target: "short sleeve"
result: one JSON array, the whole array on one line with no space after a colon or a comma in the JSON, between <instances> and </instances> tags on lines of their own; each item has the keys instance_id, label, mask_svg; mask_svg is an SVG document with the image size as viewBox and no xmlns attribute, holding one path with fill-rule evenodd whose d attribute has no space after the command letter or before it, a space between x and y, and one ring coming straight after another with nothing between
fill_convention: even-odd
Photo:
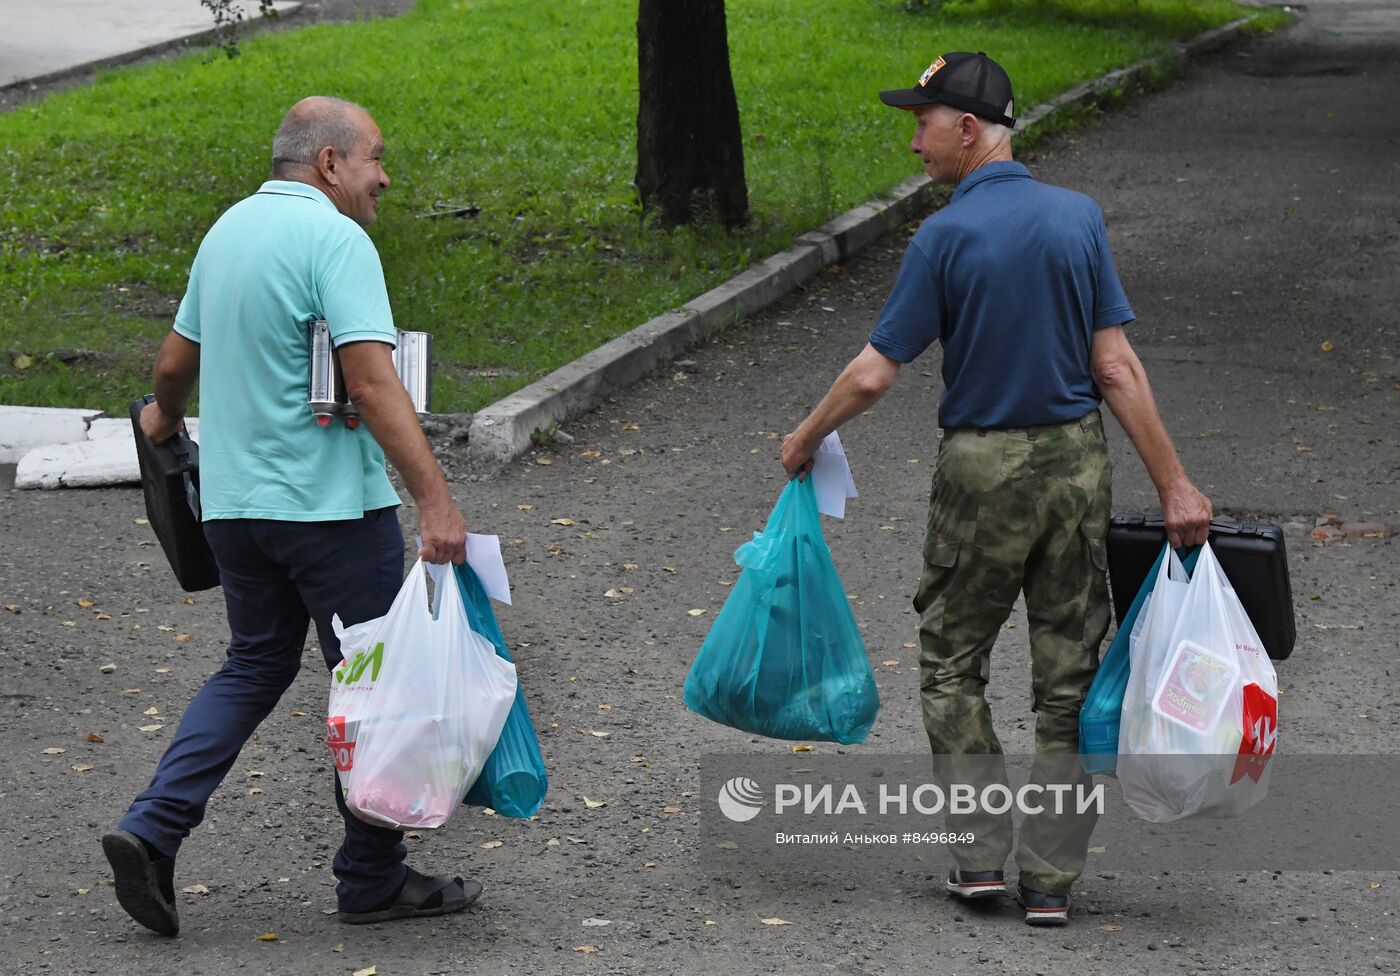
<instances>
[{"instance_id":1,"label":"short sleeve","mask_svg":"<svg viewBox=\"0 0 1400 976\"><path fill-rule=\"evenodd\" d=\"M178 309L173 326L173 330L187 339L197 344L201 342L201 336L198 291L198 283L200 263L197 255L190 271L186 290Z\"/></svg>"},{"instance_id":2,"label":"short sleeve","mask_svg":"<svg viewBox=\"0 0 1400 976\"><path fill-rule=\"evenodd\" d=\"M382 267L378 254L368 236L358 229L316 266L316 287L323 315L329 326L334 345L367 340L396 344L396 334Z\"/></svg>"},{"instance_id":3,"label":"short sleeve","mask_svg":"<svg viewBox=\"0 0 1400 976\"><path fill-rule=\"evenodd\" d=\"M1093 313L1095 331L1132 321L1135 317L1117 273L1110 247L1104 222L1100 212L1097 222L1097 229L1099 262L1096 276L1095 305Z\"/></svg>"},{"instance_id":4,"label":"short sleeve","mask_svg":"<svg viewBox=\"0 0 1400 976\"><path fill-rule=\"evenodd\" d=\"M931 262L916 240L911 242L905 253L894 285L869 339L870 344L880 353L900 363L910 363L941 336L943 327L943 303L942 286Z\"/></svg>"}]
</instances>

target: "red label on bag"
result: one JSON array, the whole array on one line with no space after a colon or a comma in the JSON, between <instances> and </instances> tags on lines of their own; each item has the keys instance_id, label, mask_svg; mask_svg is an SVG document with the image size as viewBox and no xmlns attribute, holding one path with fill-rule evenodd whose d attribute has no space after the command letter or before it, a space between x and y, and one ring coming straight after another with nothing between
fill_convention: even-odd
<instances>
[{"instance_id":1,"label":"red label on bag","mask_svg":"<svg viewBox=\"0 0 1400 976\"><path fill-rule=\"evenodd\" d=\"M346 723L345 716L332 716L327 719L327 745L332 753L336 767L339 772L349 772L353 767L353 758L355 743L354 739L347 739Z\"/></svg>"},{"instance_id":2,"label":"red label on bag","mask_svg":"<svg viewBox=\"0 0 1400 976\"><path fill-rule=\"evenodd\" d=\"M1275 747L1277 735L1277 701L1255 682L1244 687L1242 694L1243 704L1242 712L1244 733L1239 753L1231 779L1232 784L1247 776L1258 782Z\"/></svg>"}]
</instances>

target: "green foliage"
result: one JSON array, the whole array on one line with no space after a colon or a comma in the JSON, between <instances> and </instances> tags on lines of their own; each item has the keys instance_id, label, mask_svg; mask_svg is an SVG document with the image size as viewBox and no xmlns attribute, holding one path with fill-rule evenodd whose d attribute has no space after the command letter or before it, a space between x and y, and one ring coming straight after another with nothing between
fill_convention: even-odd
<instances>
[{"instance_id":1,"label":"green foliage","mask_svg":"<svg viewBox=\"0 0 1400 976\"><path fill-rule=\"evenodd\" d=\"M392 180L371 233L383 258L398 326L435 334L435 407L441 411L474 410L654 316L697 296L807 230L919 171L908 151L909 116L880 105L876 91L912 83L929 60L948 49L987 50L1009 68L1022 111L1086 79L1168 48L1176 39L1241 15L1241 9L1211 0L1058 0L1054 16L1029 0L952 0L937 18L910 15L879 0L747 0L729 5L730 52L741 111L753 221L740 232L695 226L664 233L641 223L632 179L635 168L636 59L635 0L421 0L415 12L396 18L246 37L237 61L189 56L102 74L92 87L61 93L0 116L0 336L0 402L97 407L122 415L127 399L149 388L150 359L171 321L200 237L224 209L257 188L268 172L271 137L286 110L305 94L332 94L364 104L382 125ZM466 204L480 208L475 217L421 217ZM68 362L43 356L57 349L95 352ZM1157 10L1152 16L1114 20L1113 10ZM22 352L35 363L22 371L11 363ZM1087 22L1069 9L1099 11Z\"/></svg>"}]
</instances>

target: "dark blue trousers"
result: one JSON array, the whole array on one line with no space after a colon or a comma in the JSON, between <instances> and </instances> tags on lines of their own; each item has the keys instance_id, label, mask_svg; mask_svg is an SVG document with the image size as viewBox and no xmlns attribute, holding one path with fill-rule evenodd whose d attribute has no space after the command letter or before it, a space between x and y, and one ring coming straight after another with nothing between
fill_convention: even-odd
<instances>
[{"instance_id":1,"label":"dark blue trousers","mask_svg":"<svg viewBox=\"0 0 1400 976\"><path fill-rule=\"evenodd\" d=\"M394 509L386 507L353 520L309 523L250 519L208 521L203 526L220 571L231 635L226 660L191 701L149 787L135 800L119 826L173 857L183 839L202 821L208 799L232 767L245 742L291 684L299 671L309 621L314 621L328 669L341 661L339 643L330 624L334 613L347 625L385 615L401 586L403 574L403 538ZM334 795L345 824L345 838L334 859L339 908L349 913L370 910L396 891L405 876L403 832L372 826L348 812L337 776Z\"/></svg>"}]
</instances>

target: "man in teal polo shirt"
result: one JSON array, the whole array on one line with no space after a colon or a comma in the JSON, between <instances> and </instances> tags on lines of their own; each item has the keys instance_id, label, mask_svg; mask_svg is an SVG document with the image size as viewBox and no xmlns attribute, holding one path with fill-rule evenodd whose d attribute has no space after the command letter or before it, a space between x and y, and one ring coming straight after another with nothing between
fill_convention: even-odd
<instances>
[{"instance_id":1,"label":"man in teal polo shirt","mask_svg":"<svg viewBox=\"0 0 1400 976\"><path fill-rule=\"evenodd\" d=\"M386 456L394 463L419 509L422 558L438 563L464 561L466 527L392 363L395 330L379 257L364 229L375 220L378 195L391 184L381 164L383 143L379 128L361 107L336 99L313 96L292 107L273 139L273 179L220 216L200 245L179 312L155 362L155 401L141 414L142 431L159 443L178 429L197 380L201 399L201 495L205 533L219 567L232 637L225 662L190 703L152 781L102 844L115 873L117 899L134 920L167 936L179 931L172 876L178 845L204 817L205 804L258 724L266 717L298 672L309 620L315 623L327 667L340 663L339 643L329 621L337 613L347 625L386 614L402 582L403 536L394 512L400 501L385 471ZM426 876L406 866L401 832L366 824L348 813L337 777L334 790L346 833L334 860L340 920L357 924L458 911L480 895L481 885L460 878ZM309 322L327 320L349 394L364 424L318 426L308 408Z\"/></svg>"},{"instance_id":2,"label":"man in teal polo shirt","mask_svg":"<svg viewBox=\"0 0 1400 976\"><path fill-rule=\"evenodd\" d=\"M949 204L923 222L906 253L895 284L867 345L836 380L828 395L783 443L782 461L789 474L801 477L823 437L872 405L891 387L900 368L937 340L942 345L944 391L937 410L943 433L933 480L922 577L914 605L920 614L922 714L940 778L978 787L1005 782L1001 750L984 695L993 643L1022 592L1029 620L1037 761L1031 777L1043 787L1083 783L1077 758L1079 710L1095 672L1109 617L1105 561L1112 480L1098 405L1105 400L1125 430L1157 488L1169 539L1176 546L1205 542L1212 506L1186 476L1158 414L1143 368L1122 329L1134 317L1114 267L1101 212L1090 197L1037 182L1011 155L1012 88L1005 71L983 53L955 52L936 59L913 88L881 92L881 100L917 116L912 146L933 181L957 186ZM1094 820L1044 804L1044 811L1025 819L1015 851L1025 921L1036 926L1066 923L1070 886L1081 873ZM951 845L956 862L946 886L955 897L978 898L1005 894L1004 862L1012 853L1012 814L984 812L948 824L976 841Z\"/></svg>"}]
</instances>

